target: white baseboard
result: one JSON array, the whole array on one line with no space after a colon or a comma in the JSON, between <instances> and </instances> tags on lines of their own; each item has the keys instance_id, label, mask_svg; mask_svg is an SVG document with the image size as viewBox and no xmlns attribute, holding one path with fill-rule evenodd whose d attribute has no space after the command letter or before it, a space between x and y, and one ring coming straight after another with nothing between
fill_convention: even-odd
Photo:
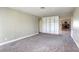
<instances>
[{"instance_id":1,"label":"white baseboard","mask_svg":"<svg viewBox=\"0 0 79 59\"><path fill-rule=\"evenodd\" d=\"M79 43L75 40L73 39L78 48L79 48Z\"/></svg>"},{"instance_id":2,"label":"white baseboard","mask_svg":"<svg viewBox=\"0 0 79 59\"><path fill-rule=\"evenodd\" d=\"M71 36L78 48L79 48L79 44L72 35Z\"/></svg>"},{"instance_id":3,"label":"white baseboard","mask_svg":"<svg viewBox=\"0 0 79 59\"><path fill-rule=\"evenodd\" d=\"M34 33L36 34L33 34L26 36L15 39L8 41L0 43L0 46L13 42L23 39L29 37L33 36L38 34L39 33Z\"/></svg>"}]
</instances>

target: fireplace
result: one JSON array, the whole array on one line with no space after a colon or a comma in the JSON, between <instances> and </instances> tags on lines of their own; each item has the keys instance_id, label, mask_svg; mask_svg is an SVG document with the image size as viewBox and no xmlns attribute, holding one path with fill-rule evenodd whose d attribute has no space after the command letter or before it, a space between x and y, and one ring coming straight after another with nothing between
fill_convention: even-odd
<instances>
[{"instance_id":1,"label":"fireplace","mask_svg":"<svg viewBox=\"0 0 79 59\"><path fill-rule=\"evenodd\" d=\"M70 30L70 24L66 21L65 20L62 24L62 29L63 31L67 31Z\"/></svg>"}]
</instances>

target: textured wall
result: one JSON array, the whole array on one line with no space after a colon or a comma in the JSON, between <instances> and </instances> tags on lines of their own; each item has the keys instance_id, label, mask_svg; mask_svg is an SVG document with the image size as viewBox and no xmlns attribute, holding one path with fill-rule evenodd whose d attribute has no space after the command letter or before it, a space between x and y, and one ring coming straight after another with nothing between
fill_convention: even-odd
<instances>
[{"instance_id":1,"label":"textured wall","mask_svg":"<svg viewBox=\"0 0 79 59\"><path fill-rule=\"evenodd\" d=\"M79 8L76 8L74 12L72 20L74 20L72 22L72 26L71 35L74 40L79 48Z\"/></svg>"},{"instance_id":2,"label":"textured wall","mask_svg":"<svg viewBox=\"0 0 79 59\"><path fill-rule=\"evenodd\" d=\"M3 42L15 39L26 36L31 35L33 34L38 33L38 17L31 15L23 13L22 12L11 9L7 8L0 8L0 42Z\"/></svg>"},{"instance_id":3,"label":"textured wall","mask_svg":"<svg viewBox=\"0 0 79 59\"><path fill-rule=\"evenodd\" d=\"M62 31L62 24L65 20L66 21L70 24L71 24L71 16L60 16L60 28L59 26L60 30L60 34L63 34L67 32L70 34L71 31Z\"/></svg>"}]
</instances>

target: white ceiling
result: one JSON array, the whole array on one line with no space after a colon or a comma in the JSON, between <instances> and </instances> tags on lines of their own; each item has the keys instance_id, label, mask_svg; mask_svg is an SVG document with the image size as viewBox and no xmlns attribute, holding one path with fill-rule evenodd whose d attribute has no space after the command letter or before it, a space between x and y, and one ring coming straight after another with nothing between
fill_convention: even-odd
<instances>
[{"instance_id":1,"label":"white ceiling","mask_svg":"<svg viewBox=\"0 0 79 59\"><path fill-rule=\"evenodd\" d=\"M61 16L72 15L73 12L75 8L71 7L45 7L45 9L40 9L40 7L12 7L12 9L15 9L23 12L37 16Z\"/></svg>"}]
</instances>

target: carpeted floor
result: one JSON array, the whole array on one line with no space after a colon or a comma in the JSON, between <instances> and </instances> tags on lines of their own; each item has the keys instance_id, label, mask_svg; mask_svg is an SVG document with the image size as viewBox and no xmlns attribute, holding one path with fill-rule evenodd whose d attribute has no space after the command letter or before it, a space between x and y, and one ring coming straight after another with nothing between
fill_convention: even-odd
<instances>
[{"instance_id":1,"label":"carpeted floor","mask_svg":"<svg viewBox=\"0 0 79 59\"><path fill-rule=\"evenodd\" d=\"M0 47L0 52L78 52L79 50L73 40L70 36L60 35L54 35L41 33L40 34L30 37L24 39L11 43L1 46Z\"/></svg>"}]
</instances>

